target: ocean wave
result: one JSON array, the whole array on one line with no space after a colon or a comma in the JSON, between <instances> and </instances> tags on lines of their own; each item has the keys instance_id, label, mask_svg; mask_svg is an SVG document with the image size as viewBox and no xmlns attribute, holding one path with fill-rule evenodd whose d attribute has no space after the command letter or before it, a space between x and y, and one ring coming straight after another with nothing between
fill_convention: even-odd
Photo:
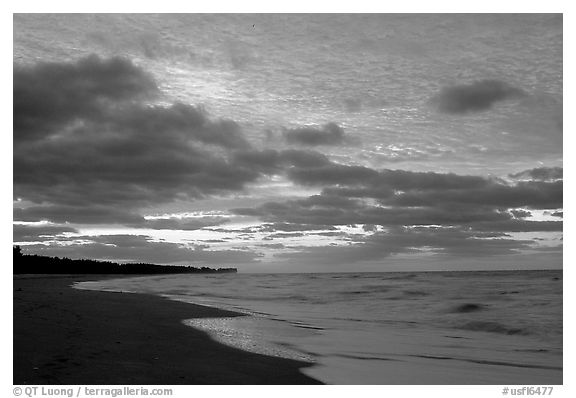
<instances>
[{"instance_id":1,"label":"ocean wave","mask_svg":"<svg viewBox=\"0 0 576 398\"><path fill-rule=\"evenodd\" d=\"M458 327L458 329L464 330L477 331L493 333L509 335L526 335L530 334L527 330L519 328L511 328L497 322L487 321L472 321Z\"/></svg>"},{"instance_id":2,"label":"ocean wave","mask_svg":"<svg viewBox=\"0 0 576 398\"><path fill-rule=\"evenodd\" d=\"M413 297L421 297L428 296L429 294L428 292L415 290L407 290L402 292L404 296Z\"/></svg>"},{"instance_id":3,"label":"ocean wave","mask_svg":"<svg viewBox=\"0 0 576 398\"><path fill-rule=\"evenodd\" d=\"M469 313L474 312L481 311L486 309L486 306L482 304L470 303L467 303L456 306L451 312L460 313Z\"/></svg>"},{"instance_id":4,"label":"ocean wave","mask_svg":"<svg viewBox=\"0 0 576 398\"><path fill-rule=\"evenodd\" d=\"M536 365L534 364L520 363L499 361L495 361L479 359L461 358L445 356L429 355L410 355L408 356L428 359L443 360L452 360L486 365L505 366L511 367L526 368L539 369L558 370L562 370L561 366Z\"/></svg>"},{"instance_id":5,"label":"ocean wave","mask_svg":"<svg viewBox=\"0 0 576 398\"><path fill-rule=\"evenodd\" d=\"M398 359L385 357L377 356L356 355L346 354L333 354L329 356L344 358L349 359L361 360L376 361L401 361Z\"/></svg>"}]
</instances>

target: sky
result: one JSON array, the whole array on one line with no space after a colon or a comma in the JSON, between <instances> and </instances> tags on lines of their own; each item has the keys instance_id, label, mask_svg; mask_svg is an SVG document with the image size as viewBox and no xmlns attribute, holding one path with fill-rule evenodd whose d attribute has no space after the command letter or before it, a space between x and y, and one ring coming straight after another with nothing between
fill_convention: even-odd
<instances>
[{"instance_id":1,"label":"sky","mask_svg":"<svg viewBox=\"0 0 576 398\"><path fill-rule=\"evenodd\" d=\"M237 266L242 272L342 272L420 270L533 269L562 268L563 182L562 16L557 14L211 14L71 14L65 15L15 14L13 36L13 241L30 254L202 266Z\"/></svg>"}]
</instances>

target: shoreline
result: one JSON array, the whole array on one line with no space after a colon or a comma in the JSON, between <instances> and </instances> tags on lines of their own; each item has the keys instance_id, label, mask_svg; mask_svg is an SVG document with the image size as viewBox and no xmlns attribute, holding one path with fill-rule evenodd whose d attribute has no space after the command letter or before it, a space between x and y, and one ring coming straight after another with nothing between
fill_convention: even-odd
<instances>
[{"instance_id":1,"label":"shoreline","mask_svg":"<svg viewBox=\"0 0 576 398\"><path fill-rule=\"evenodd\" d=\"M13 277L13 302L14 384L164 384L168 385L241 384L257 385L266 384L322 384L299 370L313 365L306 362L257 354L224 345L215 341L205 333L183 324L184 319L244 316L238 313L200 305L180 302L149 294L111 292L75 289L71 285L76 282L121 278L121 275L65 275L57 276L24 275Z\"/></svg>"},{"instance_id":2,"label":"shoreline","mask_svg":"<svg viewBox=\"0 0 576 398\"><path fill-rule=\"evenodd\" d=\"M320 276L297 275L290 277L271 275L260 277L242 275L232 278L183 278L179 276L166 278L116 279L78 286L79 288L152 293L169 299L254 315L213 319L196 319L186 323L195 328L206 332L215 340L242 350L316 363L300 371L326 384L371 384L375 385L414 384L562 384L562 353L556 335L545 337L537 333L542 319L531 326L532 315L506 310L509 305L516 306L531 298L534 304L561 303L561 296L538 296L551 290L561 291L562 274L557 272L541 274L528 271L519 275L478 275L439 275L421 274L385 275L354 276L333 281L334 275ZM333 305L327 299L324 307L321 298L349 299L348 291L356 292L371 282L384 289L384 294L366 296L380 301L379 315L364 314L361 309L371 304L354 293L360 306ZM412 293L427 292L426 299L433 306L417 311L424 302ZM447 301L442 292L448 286L461 296ZM393 315L399 309L416 311L407 317ZM472 303L473 308L481 309L469 315L463 303ZM557 327L558 314L548 319L547 325ZM443 318L442 325L431 321L431 313ZM461 290L472 283L485 287ZM534 282L543 287L540 293L534 290ZM502 315L510 316L512 321L503 320ZM289 350L298 355L286 355ZM297 281L302 287L294 288ZM555 336L556 343L548 339Z\"/></svg>"}]
</instances>

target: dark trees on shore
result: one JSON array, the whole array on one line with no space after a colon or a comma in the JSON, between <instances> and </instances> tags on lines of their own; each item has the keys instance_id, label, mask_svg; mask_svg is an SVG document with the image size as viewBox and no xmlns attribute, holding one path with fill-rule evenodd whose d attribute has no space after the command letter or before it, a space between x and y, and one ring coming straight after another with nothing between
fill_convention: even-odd
<instances>
[{"instance_id":1,"label":"dark trees on shore","mask_svg":"<svg viewBox=\"0 0 576 398\"><path fill-rule=\"evenodd\" d=\"M27 255L23 254L20 246L13 246L13 273L16 274L163 274L186 273L233 273L237 272L237 268L218 268L165 265L161 265L142 263L126 263L122 264L108 261L100 261L84 259L75 260L67 258L51 257L35 255Z\"/></svg>"}]
</instances>

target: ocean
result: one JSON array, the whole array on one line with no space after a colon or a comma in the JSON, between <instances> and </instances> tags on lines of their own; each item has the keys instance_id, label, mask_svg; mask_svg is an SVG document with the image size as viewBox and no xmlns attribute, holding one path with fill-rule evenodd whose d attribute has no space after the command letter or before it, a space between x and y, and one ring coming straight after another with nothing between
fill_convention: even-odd
<instances>
[{"instance_id":1,"label":"ocean","mask_svg":"<svg viewBox=\"0 0 576 398\"><path fill-rule=\"evenodd\" d=\"M563 334L563 279L561 270L547 271L410 272L380 273L254 274L161 275L76 283L75 288L97 290L155 294L176 300L236 311L247 316L236 317L182 320L186 325L206 332L222 343L253 352L307 361L315 364L302 370L310 376L329 384L522 384L540 385L562 384Z\"/></svg>"}]
</instances>

